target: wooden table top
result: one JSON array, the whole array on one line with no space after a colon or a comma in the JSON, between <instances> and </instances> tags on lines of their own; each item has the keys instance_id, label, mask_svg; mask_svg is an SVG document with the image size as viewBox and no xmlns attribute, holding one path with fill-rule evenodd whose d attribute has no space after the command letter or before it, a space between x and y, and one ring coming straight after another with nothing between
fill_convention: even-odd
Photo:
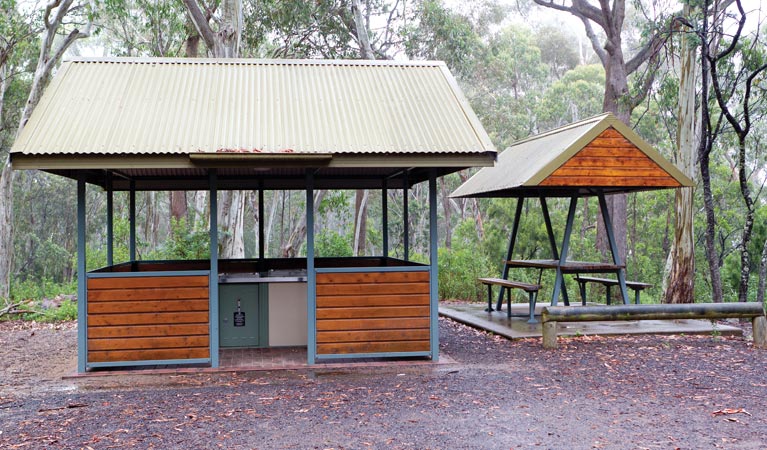
<instances>
[{"instance_id":1,"label":"wooden table top","mask_svg":"<svg viewBox=\"0 0 767 450\"><path fill-rule=\"evenodd\" d=\"M510 260L506 261L506 265L510 267L525 268L552 269L559 267L562 273L599 273L616 272L624 268L624 265L617 265L612 263L577 261L567 261L560 266L559 261L552 259L539 259L535 260Z\"/></svg>"}]
</instances>

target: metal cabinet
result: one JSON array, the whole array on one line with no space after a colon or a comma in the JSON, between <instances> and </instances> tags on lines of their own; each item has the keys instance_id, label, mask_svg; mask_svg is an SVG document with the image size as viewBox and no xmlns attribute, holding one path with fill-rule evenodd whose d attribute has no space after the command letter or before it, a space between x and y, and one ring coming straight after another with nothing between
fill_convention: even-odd
<instances>
[{"instance_id":1,"label":"metal cabinet","mask_svg":"<svg viewBox=\"0 0 767 450\"><path fill-rule=\"evenodd\" d=\"M268 347L268 285L264 283L249 283L239 284L223 284L219 286L219 347Z\"/></svg>"}]
</instances>

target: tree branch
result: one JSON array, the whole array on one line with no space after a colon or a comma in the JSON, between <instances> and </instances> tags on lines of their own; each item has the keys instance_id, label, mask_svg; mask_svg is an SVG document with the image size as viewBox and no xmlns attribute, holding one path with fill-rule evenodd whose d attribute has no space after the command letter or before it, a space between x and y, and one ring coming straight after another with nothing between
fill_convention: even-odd
<instances>
[{"instance_id":1,"label":"tree branch","mask_svg":"<svg viewBox=\"0 0 767 450\"><path fill-rule=\"evenodd\" d=\"M598 37L594 31L589 20L582 16L576 16L580 18L584 25L587 37L588 37L592 45L592 48L599 58L604 68L608 62L607 60L608 56Z\"/></svg>"},{"instance_id":2,"label":"tree branch","mask_svg":"<svg viewBox=\"0 0 767 450\"><path fill-rule=\"evenodd\" d=\"M195 27L198 33L203 39L208 49L214 49L216 41L215 34L210 25L208 19L209 18L208 14L204 14L200 8L196 0L183 0L183 2L186 6Z\"/></svg>"}]
</instances>

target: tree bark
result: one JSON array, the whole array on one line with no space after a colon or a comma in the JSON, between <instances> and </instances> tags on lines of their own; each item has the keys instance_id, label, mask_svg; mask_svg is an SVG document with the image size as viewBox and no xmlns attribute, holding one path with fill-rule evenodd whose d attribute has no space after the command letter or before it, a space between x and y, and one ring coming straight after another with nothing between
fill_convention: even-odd
<instances>
[{"instance_id":1,"label":"tree bark","mask_svg":"<svg viewBox=\"0 0 767 450\"><path fill-rule=\"evenodd\" d=\"M218 28L214 30L210 25L211 14L204 12L196 0L183 0L193 24L198 34L202 39L212 57L217 58L234 58L239 56L239 49L242 32L242 5L241 0L223 0L220 5L221 17ZM220 204L228 206L221 210L219 225L226 233L221 242L221 256L228 258L244 258L244 223L245 195L241 192L225 190L220 192ZM196 52L194 41L188 41L186 45L192 45L186 50Z\"/></svg>"},{"instance_id":2,"label":"tree bark","mask_svg":"<svg viewBox=\"0 0 767 450\"><path fill-rule=\"evenodd\" d=\"M46 6L42 16L44 25L39 55L31 86L30 92L21 115L16 135L19 136L41 97L53 69L59 62L63 54L76 40L90 36L92 22L89 16L83 32L78 28L73 29L61 39L55 41L57 34L63 22L73 7L73 0L51 0ZM10 155L0 174L0 297L8 297L13 259L13 184L14 174L11 167Z\"/></svg>"},{"instance_id":3,"label":"tree bark","mask_svg":"<svg viewBox=\"0 0 767 450\"><path fill-rule=\"evenodd\" d=\"M669 256L668 282L664 284L665 288L662 296L664 303L694 303L695 260L694 247L694 217L693 188L676 189L674 198L675 224L674 238ZM698 144L699 117L696 110L696 84L697 78L696 49L687 33L680 33L680 73L677 120L676 165L687 176L694 180L695 166L695 155ZM693 13L692 8L686 4L683 9L683 16L688 17Z\"/></svg>"},{"instance_id":4,"label":"tree bark","mask_svg":"<svg viewBox=\"0 0 767 450\"><path fill-rule=\"evenodd\" d=\"M367 209L369 193L368 190L357 190L355 197L355 220L354 235L353 256L360 256L365 255L366 251L367 225Z\"/></svg>"},{"instance_id":5,"label":"tree bark","mask_svg":"<svg viewBox=\"0 0 767 450\"><path fill-rule=\"evenodd\" d=\"M170 193L171 213L171 217L177 221L179 221L186 218L188 211L188 207L187 203L186 194L184 191L173 191Z\"/></svg>"},{"instance_id":6,"label":"tree bark","mask_svg":"<svg viewBox=\"0 0 767 450\"><path fill-rule=\"evenodd\" d=\"M13 222L12 205L12 191L13 175L10 158L8 158L0 174L0 298L8 298L10 294L10 287L11 273L13 265L13 241L12 226Z\"/></svg>"},{"instance_id":7,"label":"tree bark","mask_svg":"<svg viewBox=\"0 0 767 450\"><path fill-rule=\"evenodd\" d=\"M364 254L366 249L367 211L367 202L368 194L367 190L357 190L355 196L355 216L354 233L353 254L357 256ZM360 49L360 58L371 60L375 58L370 42L366 21L359 0L352 0L351 5L351 10L354 22L354 33L357 38Z\"/></svg>"},{"instance_id":8,"label":"tree bark","mask_svg":"<svg viewBox=\"0 0 767 450\"><path fill-rule=\"evenodd\" d=\"M716 251L715 235L716 229L716 220L710 172L710 157L715 133L712 126L708 105L709 99L709 66L705 61L701 66L701 122L698 154L703 192L704 208L706 219L705 242L705 255L708 263L712 295L712 301L720 304L723 300L720 266L721 262ZM703 23L702 36L708 36L708 17L705 10L702 19ZM709 54L709 43L703 38L701 45L702 58ZM708 8L707 2L705 8Z\"/></svg>"},{"instance_id":9,"label":"tree bark","mask_svg":"<svg viewBox=\"0 0 767 450\"><path fill-rule=\"evenodd\" d=\"M441 194L444 214L445 232L445 248L450 249L452 244L451 239L452 233L451 226L452 218L452 214L449 193L447 188L447 184L445 181L445 177L441 177L439 180Z\"/></svg>"},{"instance_id":10,"label":"tree bark","mask_svg":"<svg viewBox=\"0 0 767 450\"><path fill-rule=\"evenodd\" d=\"M603 105L603 112L611 112L629 126L631 112L646 96L654 76L654 70L647 70L636 95L631 96L628 87L628 76L635 72L645 63L657 64L656 54L664 42L664 36L660 33L653 34L627 62L624 57L622 47L622 30L625 17L625 0L600 1L598 7L587 0L572 0L568 3L551 0L533 0L536 4L549 8L570 13L580 19L584 25L586 33L605 70L606 78ZM619 256L626 263L627 244L626 237L627 230L626 201L625 193L606 197L606 201L611 218ZM605 259L609 250L608 239L603 226L597 226L597 246ZM600 41L598 34L593 29L592 24L599 26L604 33L604 42ZM604 224L600 214L598 224Z\"/></svg>"},{"instance_id":11,"label":"tree bark","mask_svg":"<svg viewBox=\"0 0 767 450\"><path fill-rule=\"evenodd\" d=\"M761 304L764 304L765 294L766 289L767 291L767 239L763 244L760 263L759 270L759 275L756 301Z\"/></svg>"}]
</instances>

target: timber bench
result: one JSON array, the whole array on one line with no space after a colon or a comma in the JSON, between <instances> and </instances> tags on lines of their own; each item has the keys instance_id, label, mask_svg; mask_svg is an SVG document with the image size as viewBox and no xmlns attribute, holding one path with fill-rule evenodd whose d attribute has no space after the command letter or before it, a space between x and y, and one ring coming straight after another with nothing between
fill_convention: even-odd
<instances>
[{"instance_id":1,"label":"timber bench","mask_svg":"<svg viewBox=\"0 0 767 450\"><path fill-rule=\"evenodd\" d=\"M544 307L542 314L542 320L543 348L557 348L557 322L564 322L607 321L630 320L664 320L697 319L752 318L754 346L758 348L767 348L767 322L763 305L758 302L746 302L742 303L713 303L679 304L628 305L608 306L552 307Z\"/></svg>"},{"instance_id":2,"label":"timber bench","mask_svg":"<svg viewBox=\"0 0 767 450\"><path fill-rule=\"evenodd\" d=\"M494 311L492 304L492 286L496 285L501 287L501 290L506 289L507 297L507 317L511 319L511 289L521 289L528 293L529 297L529 318L528 323L537 323L534 317L535 305L537 293L542 286L538 284L532 284L508 280L501 278L478 278L479 282L487 286L488 292L488 307L486 311L490 312ZM499 310L501 304L499 301Z\"/></svg>"},{"instance_id":3,"label":"timber bench","mask_svg":"<svg viewBox=\"0 0 767 450\"><path fill-rule=\"evenodd\" d=\"M586 306L586 285L588 282L602 284L606 289L606 304L611 305L611 286L619 286L619 281L615 279L605 278L576 276L575 280L579 283L580 294L582 301L582 305ZM645 289L654 286L651 284L633 281L626 281L625 283L627 288L634 290L635 298L635 304L640 304L640 292Z\"/></svg>"}]
</instances>

